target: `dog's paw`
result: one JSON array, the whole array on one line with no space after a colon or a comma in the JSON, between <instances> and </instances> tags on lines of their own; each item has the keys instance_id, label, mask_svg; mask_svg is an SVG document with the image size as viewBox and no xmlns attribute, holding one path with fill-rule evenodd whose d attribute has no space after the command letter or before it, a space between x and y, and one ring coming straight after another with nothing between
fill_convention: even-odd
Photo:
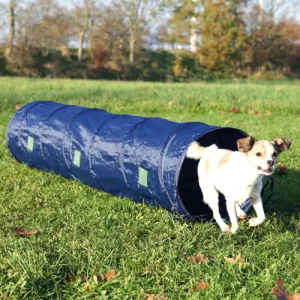
<instances>
[{"instance_id":1,"label":"dog's paw","mask_svg":"<svg viewBox=\"0 0 300 300\"><path fill-rule=\"evenodd\" d=\"M245 220L247 217L248 216L244 213L242 213L238 215L238 218L241 220Z\"/></svg>"},{"instance_id":2,"label":"dog's paw","mask_svg":"<svg viewBox=\"0 0 300 300\"><path fill-rule=\"evenodd\" d=\"M246 213L238 206L236 206L236 211L237 215L240 220L245 220L247 217Z\"/></svg>"},{"instance_id":3,"label":"dog's paw","mask_svg":"<svg viewBox=\"0 0 300 300\"><path fill-rule=\"evenodd\" d=\"M230 232L231 230L229 226L227 225L224 226L220 229L224 232Z\"/></svg>"},{"instance_id":4,"label":"dog's paw","mask_svg":"<svg viewBox=\"0 0 300 300\"><path fill-rule=\"evenodd\" d=\"M249 226L252 227L257 226L264 222L264 219L258 218L251 218L249 221Z\"/></svg>"},{"instance_id":5,"label":"dog's paw","mask_svg":"<svg viewBox=\"0 0 300 300\"><path fill-rule=\"evenodd\" d=\"M230 232L233 234L237 233L239 231L239 227L231 227Z\"/></svg>"}]
</instances>

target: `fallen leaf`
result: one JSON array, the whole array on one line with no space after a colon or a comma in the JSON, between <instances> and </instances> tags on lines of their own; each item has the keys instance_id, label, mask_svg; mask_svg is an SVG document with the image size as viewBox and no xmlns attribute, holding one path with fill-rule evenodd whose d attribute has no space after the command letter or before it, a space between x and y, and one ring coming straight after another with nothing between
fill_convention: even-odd
<instances>
[{"instance_id":1,"label":"fallen leaf","mask_svg":"<svg viewBox=\"0 0 300 300\"><path fill-rule=\"evenodd\" d=\"M295 295L290 295L283 287L283 282L279 277L277 281L278 290L274 288L271 289L271 292L276 296L277 300L300 300L300 293L294 294Z\"/></svg>"},{"instance_id":2,"label":"fallen leaf","mask_svg":"<svg viewBox=\"0 0 300 300\"><path fill-rule=\"evenodd\" d=\"M197 254L196 255L191 257L189 256L187 256L187 260L192 263L196 264L200 264L205 263L209 260L208 259L205 255L199 253Z\"/></svg>"},{"instance_id":3,"label":"fallen leaf","mask_svg":"<svg viewBox=\"0 0 300 300\"><path fill-rule=\"evenodd\" d=\"M265 116L271 116L271 114L272 114L270 110L268 110L265 112Z\"/></svg>"},{"instance_id":4,"label":"fallen leaf","mask_svg":"<svg viewBox=\"0 0 300 300\"><path fill-rule=\"evenodd\" d=\"M278 166L278 175L280 176L285 175L287 171L287 167L285 166L281 163L279 163Z\"/></svg>"},{"instance_id":5,"label":"fallen leaf","mask_svg":"<svg viewBox=\"0 0 300 300\"><path fill-rule=\"evenodd\" d=\"M236 264L245 263L245 260L240 254L234 257L224 257L225 261L230 264Z\"/></svg>"},{"instance_id":6,"label":"fallen leaf","mask_svg":"<svg viewBox=\"0 0 300 300\"><path fill-rule=\"evenodd\" d=\"M155 295L156 294L150 294L144 293L144 295L146 298L146 300L168 300L168 298L160 295L159 294Z\"/></svg>"},{"instance_id":7,"label":"fallen leaf","mask_svg":"<svg viewBox=\"0 0 300 300\"><path fill-rule=\"evenodd\" d=\"M198 284L194 290L195 291L197 291L198 292L203 290L207 288L207 283L203 280L201 280Z\"/></svg>"},{"instance_id":8,"label":"fallen leaf","mask_svg":"<svg viewBox=\"0 0 300 300\"><path fill-rule=\"evenodd\" d=\"M74 278L71 274L67 274L65 279L69 282L71 282L75 279Z\"/></svg>"},{"instance_id":9,"label":"fallen leaf","mask_svg":"<svg viewBox=\"0 0 300 300\"><path fill-rule=\"evenodd\" d=\"M252 114L251 115L255 114L255 111L253 109L249 109L251 110L248 110L248 114Z\"/></svg>"},{"instance_id":10,"label":"fallen leaf","mask_svg":"<svg viewBox=\"0 0 300 300\"><path fill-rule=\"evenodd\" d=\"M260 118L261 116L262 115L258 112L254 115L256 115L256 117Z\"/></svg>"},{"instance_id":11,"label":"fallen leaf","mask_svg":"<svg viewBox=\"0 0 300 300\"><path fill-rule=\"evenodd\" d=\"M171 101L169 103L168 101L168 106L170 109L173 105L173 102Z\"/></svg>"},{"instance_id":12,"label":"fallen leaf","mask_svg":"<svg viewBox=\"0 0 300 300\"><path fill-rule=\"evenodd\" d=\"M237 108L234 106L233 108L228 110L228 112L237 114L241 113L241 110Z\"/></svg>"},{"instance_id":13,"label":"fallen leaf","mask_svg":"<svg viewBox=\"0 0 300 300\"><path fill-rule=\"evenodd\" d=\"M15 108L16 111L20 109L23 105L19 104L17 104L16 103Z\"/></svg>"},{"instance_id":14,"label":"fallen leaf","mask_svg":"<svg viewBox=\"0 0 300 300\"><path fill-rule=\"evenodd\" d=\"M110 270L110 272L109 270L105 276L105 279L108 280L109 280L115 277L116 275L116 271L113 269Z\"/></svg>"},{"instance_id":15,"label":"fallen leaf","mask_svg":"<svg viewBox=\"0 0 300 300\"><path fill-rule=\"evenodd\" d=\"M151 270L149 266L148 266L144 268L142 272L142 274L147 274L151 272Z\"/></svg>"},{"instance_id":16,"label":"fallen leaf","mask_svg":"<svg viewBox=\"0 0 300 300\"><path fill-rule=\"evenodd\" d=\"M224 124L227 124L233 121L230 119L229 120L225 120Z\"/></svg>"},{"instance_id":17,"label":"fallen leaf","mask_svg":"<svg viewBox=\"0 0 300 300\"><path fill-rule=\"evenodd\" d=\"M42 201L37 201L36 203L35 201L35 205L38 209L38 207L42 207L47 205L46 202Z\"/></svg>"},{"instance_id":18,"label":"fallen leaf","mask_svg":"<svg viewBox=\"0 0 300 300\"><path fill-rule=\"evenodd\" d=\"M13 228L12 231L13 232L23 237L30 237L36 234L37 234L38 231L26 231L22 229L18 228Z\"/></svg>"},{"instance_id":19,"label":"fallen leaf","mask_svg":"<svg viewBox=\"0 0 300 300\"><path fill-rule=\"evenodd\" d=\"M278 163L276 173L277 175L281 176L285 175L285 174L287 171L287 167L282 163Z\"/></svg>"}]
</instances>

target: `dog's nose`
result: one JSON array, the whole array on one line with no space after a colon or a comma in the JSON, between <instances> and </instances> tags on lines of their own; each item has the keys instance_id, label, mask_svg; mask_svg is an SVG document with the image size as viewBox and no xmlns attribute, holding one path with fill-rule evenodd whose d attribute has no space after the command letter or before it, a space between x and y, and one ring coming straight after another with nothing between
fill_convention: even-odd
<instances>
[{"instance_id":1,"label":"dog's nose","mask_svg":"<svg viewBox=\"0 0 300 300\"><path fill-rule=\"evenodd\" d=\"M268 160L267 162L269 166L273 166L274 164L274 160Z\"/></svg>"}]
</instances>

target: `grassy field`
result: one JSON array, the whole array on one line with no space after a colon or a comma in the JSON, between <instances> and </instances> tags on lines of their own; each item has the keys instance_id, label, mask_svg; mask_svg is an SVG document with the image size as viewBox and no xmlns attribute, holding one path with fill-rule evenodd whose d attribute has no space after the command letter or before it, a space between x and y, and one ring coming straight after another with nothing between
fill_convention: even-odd
<instances>
[{"instance_id":1,"label":"grassy field","mask_svg":"<svg viewBox=\"0 0 300 300\"><path fill-rule=\"evenodd\" d=\"M290 294L300 293L300 222L299 218L300 198L300 82L255 83L247 82L199 83L185 84L135 83L69 80L47 80L0 78L0 299L147 299L146 294L160 294L155 299L216 299L276 299L271 290L280 276L284 282L284 286ZM66 103L102 108L112 112L161 117L176 121L200 121L216 125L237 127L258 138L271 139L278 137L287 137L294 140L290 150L280 156L279 160L287 169L284 175L274 174L275 188L274 197L266 207L267 221L258 228L249 228L246 222L241 222L241 231L235 235L222 233L213 222L191 222L175 220L165 210L145 205L139 205L130 200L117 198L79 183L68 180L51 173L45 173L18 163L8 154L6 142L6 130L10 119L14 113L16 104L22 104L39 99L49 99ZM11 230L16 227L39 232L29 238L21 238ZM201 264L193 264L186 258L201 253L208 257L208 262ZM224 258L240 255L246 260L239 264L228 264ZM202 279L208 284L206 288L198 292L194 289ZM108 280L101 278L113 269L117 274Z\"/></svg>"}]
</instances>

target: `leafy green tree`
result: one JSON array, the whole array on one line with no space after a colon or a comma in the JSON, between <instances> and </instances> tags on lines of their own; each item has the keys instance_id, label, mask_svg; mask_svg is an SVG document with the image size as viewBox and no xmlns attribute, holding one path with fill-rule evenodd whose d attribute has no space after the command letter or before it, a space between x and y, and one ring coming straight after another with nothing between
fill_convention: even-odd
<instances>
[{"instance_id":1,"label":"leafy green tree","mask_svg":"<svg viewBox=\"0 0 300 300\"><path fill-rule=\"evenodd\" d=\"M174 0L169 2L169 5L171 17L168 20L165 26L162 27L160 31L160 37L161 41L169 43L174 48L175 46L180 47L187 48L189 44L191 52L195 52L198 47L199 37L201 29L200 25L200 15L202 4L202 0Z\"/></svg>"},{"instance_id":2,"label":"leafy green tree","mask_svg":"<svg viewBox=\"0 0 300 300\"><path fill-rule=\"evenodd\" d=\"M201 43L201 47L199 51L199 56L200 64L210 70L215 70L225 72L232 72L241 66L243 55L243 51L246 45L247 36L246 36L242 10L243 0L205 0L203 7L203 11L201 15L201 26L202 30Z\"/></svg>"}]
</instances>

